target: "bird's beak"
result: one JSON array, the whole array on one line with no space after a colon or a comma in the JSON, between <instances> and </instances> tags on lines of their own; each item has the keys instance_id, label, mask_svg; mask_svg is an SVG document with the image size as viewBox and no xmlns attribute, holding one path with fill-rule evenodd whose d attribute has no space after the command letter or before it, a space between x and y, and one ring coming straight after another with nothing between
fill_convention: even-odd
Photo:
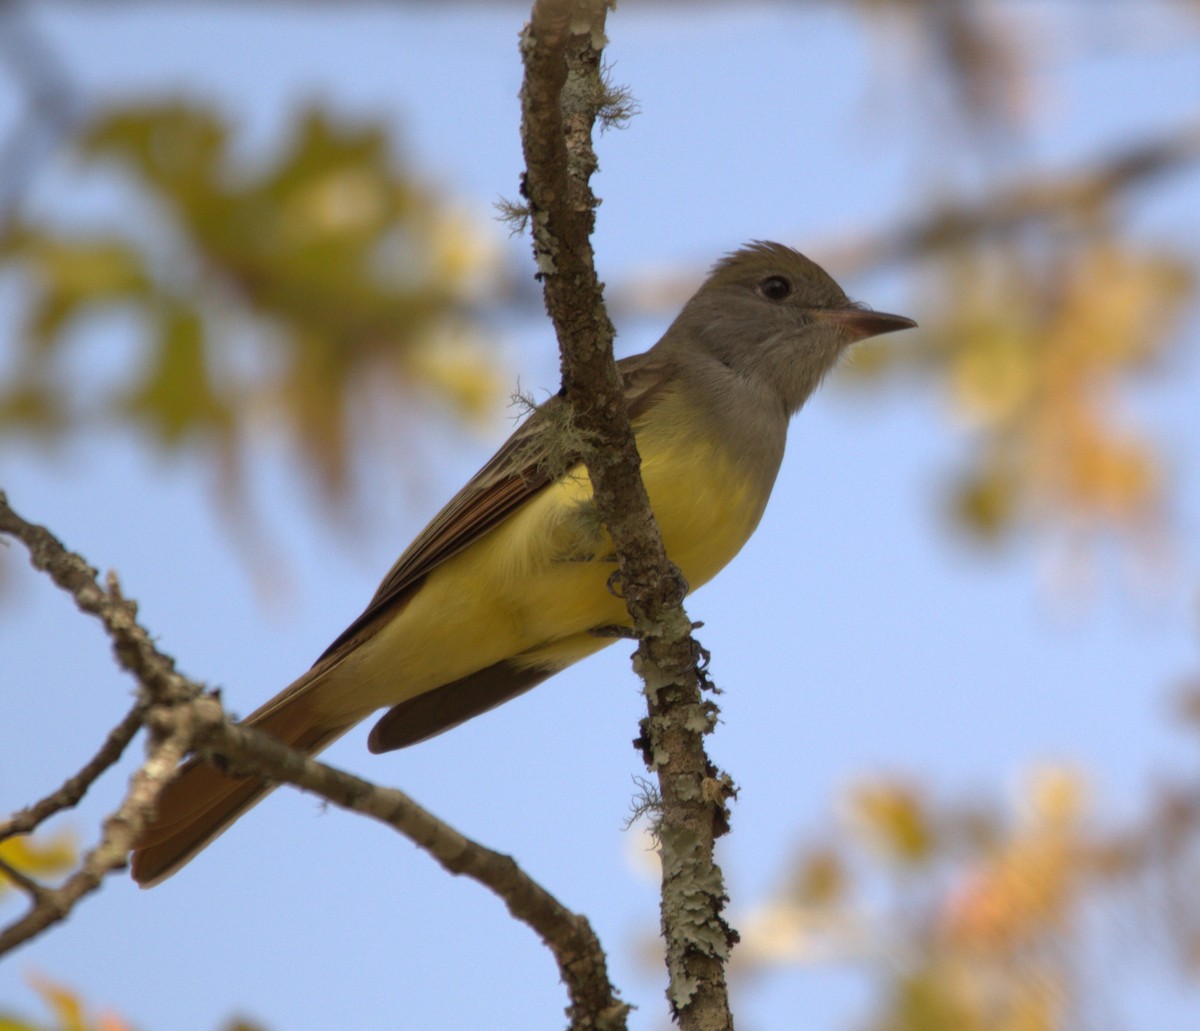
<instances>
[{"instance_id":1,"label":"bird's beak","mask_svg":"<svg viewBox=\"0 0 1200 1031\"><path fill-rule=\"evenodd\" d=\"M839 327L845 336L847 343L853 343L867 338L918 326L914 320L898 315L853 308L816 310L812 312L814 320Z\"/></svg>"}]
</instances>

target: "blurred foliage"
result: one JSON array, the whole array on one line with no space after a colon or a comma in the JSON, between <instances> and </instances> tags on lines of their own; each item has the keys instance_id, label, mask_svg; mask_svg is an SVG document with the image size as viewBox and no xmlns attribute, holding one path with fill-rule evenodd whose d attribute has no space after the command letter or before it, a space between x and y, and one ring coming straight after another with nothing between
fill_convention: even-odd
<instances>
[{"instance_id":1,"label":"blurred foliage","mask_svg":"<svg viewBox=\"0 0 1200 1031\"><path fill-rule=\"evenodd\" d=\"M35 976L29 979L33 987L51 1013L53 1018L51 1023L36 1022L0 1013L0 1031L132 1031L132 1026L119 1016L108 1012L103 1012L92 1016L86 1013L84 1003L74 991L62 985L41 977Z\"/></svg>"},{"instance_id":2,"label":"blurred foliage","mask_svg":"<svg viewBox=\"0 0 1200 1031\"><path fill-rule=\"evenodd\" d=\"M877 32L879 47L892 57L899 52L908 54L912 64L923 70L935 88L949 86L952 92L951 102L957 104L969 129L1017 120L1027 111L1029 90L1023 42L1016 35L1002 5L946 0L855 0L866 17L866 25ZM900 35L909 46L896 45Z\"/></svg>"},{"instance_id":3,"label":"blurred foliage","mask_svg":"<svg viewBox=\"0 0 1200 1031\"><path fill-rule=\"evenodd\" d=\"M52 1023L37 1022L0 1011L0 1031L133 1031L133 1025L115 1013L104 1011L91 1015L87 1012L84 1002L74 990L40 976L30 976L29 981L52 1015ZM236 1018L224 1027L224 1031L262 1031L260 1026Z\"/></svg>"},{"instance_id":4,"label":"blurred foliage","mask_svg":"<svg viewBox=\"0 0 1200 1031\"><path fill-rule=\"evenodd\" d=\"M1163 945L1181 973L1200 974L1200 910L1193 887L1200 872L1200 800L1194 776L1177 785L1157 788L1138 818L1122 828L1101 825L1084 775L1076 770L1049 767L1032 771L1011 807L977 799L966 805L941 802L908 781L881 779L856 785L847 794L842 824L795 854L775 896L739 921L743 944L734 957L742 977L774 967L834 961L866 967L878 994L874 1015L862 1027L868 1031L1045 1031L1077 1025L1103 997L1100 942L1107 936L1115 952L1127 948L1130 929ZM1105 921L1115 910L1123 919Z\"/></svg>"},{"instance_id":5,"label":"blurred foliage","mask_svg":"<svg viewBox=\"0 0 1200 1031\"><path fill-rule=\"evenodd\" d=\"M1194 123L1119 148L1081 173L1036 173L1015 189L1004 179L1005 157L1021 150L1025 125L1046 103L1036 65L1045 59L1043 33L1051 25L1079 27L1078 47L1087 47L1087 14L1064 7L1034 9L956 0L858 0L857 6L879 39L881 76L919 95L939 114L924 123L943 140L948 129L959 131L976 201L955 200L954 174L940 168L948 148L934 148L938 185L928 216L862 243L848 263L864 271L877 264L904 263L923 275L925 304L917 310L922 331L906 340L878 340L859 347L847 370L869 383L914 368L936 380L971 437L966 462L950 477L947 506L954 524L983 542L995 542L1023 529L1047 530L1076 547L1103 531L1152 555L1167 532L1170 489L1161 443L1131 421L1124 402L1139 374L1163 371L1200 299L1200 259L1194 251L1174 252L1137 238L1128 224L1128 195L1167 172L1200 165L1200 124ZM1143 21L1170 39L1165 7Z\"/></svg>"},{"instance_id":6,"label":"blurred foliage","mask_svg":"<svg viewBox=\"0 0 1200 1031\"><path fill-rule=\"evenodd\" d=\"M315 106L301 113L275 155L250 160L221 113L195 103L163 102L103 110L65 137L88 182L118 179L124 199L111 225L87 231L15 208L0 234L0 283L23 300L23 329L0 387L0 432L54 442L107 423L134 428L158 449L204 448L234 491L252 432L263 425L284 426L299 458L335 504L348 500L365 410L378 403L402 419L430 399L471 418L503 394L478 330L474 306L491 299L499 269L484 231L405 167L382 125L354 126ZM1129 392L1139 377L1167 367L1200 285L1196 255L1170 251L1129 233L1125 197L1147 178L1145 165L1113 158L1074 178L1040 172L1027 190L1003 195L997 157L1020 152L1022 123L1041 103L1031 59L1046 40L1021 32L1020 6L955 0L855 0L876 40L878 74L921 102L911 132L963 134L972 145L957 147L975 198L937 217L956 175L947 145L930 146L929 211L901 232L880 232L857 271L900 261L923 275L922 332L861 345L846 368L866 383L915 371L934 382L968 433L969 447L948 491L955 524L990 542L1026 527L1117 530L1126 538L1153 538L1164 530L1171 486L1161 444L1129 414ZM1079 770L1035 771L1012 805L987 798L948 802L923 785L898 779L863 781L844 793L838 824L790 858L775 896L737 921L743 940L733 959L743 978L773 967L836 960L867 969L877 1002L861 1031L1049 1031L1074 1026L1103 987L1094 969L1096 943L1112 932L1099 916L1119 910L1189 974L1200 966L1200 802L1194 778L1155 790L1127 823L1105 822ZM116 314L136 327L129 359L102 389L73 377L89 326ZM0 1029L122 1031L119 1017L89 1017L70 990L38 983L56 1023L39 1025L0 1016ZM57 873L75 856L68 842L0 843L0 859L27 875ZM1196 163L1196 127L1176 134L1192 143L1181 159ZM1183 710L1200 725L1200 687ZM1076 5L1080 41L1094 10ZM661 303L664 316L678 308L678 294Z\"/></svg>"},{"instance_id":7,"label":"blurred foliage","mask_svg":"<svg viewBox=\"0 0 1200 1031\"><path fill-rule=\"evenodd\" d=\"M78 856L78 848L72 831L62 831L53 835L19 836L0 841L0 863L25 876L32 878L63 873L71 869ZM13 887L0 866L0 899Z\"/></svg>"},{"instance_id":8,"label":"blurred foliage","mask_svg":"<svg viewBox=\"0 0 1200 1031\"><path fill-rule=\"evenodd\" d=\"M206 106L178 101L111 108L67 135L88 183L116 175L124 191L112 226L86 233L16 211L0 234L0 287L8 279L27 300L11 374L0 381L0 430L56 442L103 422L133 427L160 449L202 448L235 501L252 433L281 427L299 465L336 507L354 502L354 455L370 456L370 429L382 422L390 439L404 439L406 418L440 404L466 419L491 410L505 391L477 327L479 306L497 298L501 271L489 229L468 220L402 163L383 124L353 126L316 106L301 112L273 156L246 158L225 116ZM961 150L979 159L979 201L974 216L941 216L935 194L924 225L877 236L859 268L900 260L926 275L921 333L861 346L849 368L868 380L914 366L937 378L970 432L971 448L962 467L949 474L948 509L955 523L981 540L996 541L1022 528L1112 531L1147 542L1160 536L1171 493L1159 442L1125 417L1121 401L1133 376L1163 359L1185 314L1195 311L1199 278L1194 255L1169 254L1128 237L1122 205L1128 192L1163 168L1200 158L1200 132L1183 126L1183 151L1121 156L1056 189L1052 174L1012 199L991 178L992 159L1009 150L1041 98L1034 91L1038 16L963 0L859 0L853 5L878 43L877 76L933 105L938 134L949 124L965 138ZM116 313L133 317L135 349L118 374L80 384L63 352L85 352L84 325ZM952 192L953 172L937 181Z\"/></svg>"},{"instance_id":9,"label":"blurred foliage","mask_svg":"<svg viewBox=\"0 0 1200 1031\"><path fill-rule=\"evenodd\" d=\"M923 333L907 348L885 343L870 349L870 357L858 366L859 374L878 375L883 365L913 365L940 379L953 410L975 440L951 494L956 521L984 538L994 537L1030 521L1153 536L1165 526L1166 475L1156 442L1127 424L1121 398L1140 374L1162 368L1180 322L1196 297L1197 271L1181 256L1099 236L1038 261L1011 248L964 249L941 260Z\"/></svg>"},{"instance_id":10,"label":"blurred foliage","mask_svg":"<svg viewBox=\"0 0 1200 1031\"><path fill-rule=\"evenodd\" d=\"M233 488L255 416L283 425L331 500L346 500L363 407L381 401L400 416L427 400L448 405L462 417L480 417L501 397L501 382L478 333L471 308L495 285L496 259L481 230L397 163L386 131L378 126L351 126L314 106L301 112L277 155L258 164L237 160L231 128L219 113L196 104L166 102L106 110L79 132L72 142L87 172L115 172L134 197L117 230L81 231L15 216L0 237L0 276L14 280L27 301L12 374L0 386L0 432L24 432L49 441L105 421L134 427L161 449L200 445L212 450ZM138 349L110 391L72 384L61 355L81 341L80 326L117 311L134 317Z\"/></svg>"}]
</instances>

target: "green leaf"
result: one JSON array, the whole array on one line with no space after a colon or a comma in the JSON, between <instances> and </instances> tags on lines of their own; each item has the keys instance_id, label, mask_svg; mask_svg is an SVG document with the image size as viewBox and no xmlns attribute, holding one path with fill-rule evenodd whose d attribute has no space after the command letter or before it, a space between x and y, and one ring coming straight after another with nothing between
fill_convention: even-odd
<instances>
[{"instance_id":1,"label":"green leaf","mask_svg":"<svg viewBox=\"0 0 1200 1031\"><path fill-rule=\"evenodd\" d=\"M119 402L117 409L152 427L166 445L177 446L188 436L215 430L225 432L232 423L232 413L215 391L209 372L204 328L200 315L193 309L180 303L163 307L159 335L147 374L135 388Z\"/></svg>"},{"instance_id":2,"label":"green leaf","mask_svg":"<svg viewBox=\"0 0 1200 1031\"><path fill-rule=\"evenodd\" d=\"M213 111L181 101L170 103L118 108L94 122L83 137L80 147L84 155L119 161L149 184L164 190L180 190L189 184L213 181L225 159L229 130L223 119Z\"/></svg>"},{"instance_id":3,"label":"green leaf","mask_svg":"<svg viewBox=\"0 0 1200 1031\"><path fill-rule=\"evenodd\" d=\"M67 429L70 424L65 397L56 388L37 382L21 380L17 382L6 391L0 394L0 429L18 429L32 432L38 435L52 437Z\"/></svg>"},{"instance_id":4,"label":"green leaf","mask_svg":"<svg viewBox=\"0 0 1200 1031\"><path fill-rule=\"evenodd\" d=\"M35 296L28 315L27 332L30 342L38 348L48 350L59 344L69 322L95 306L117 304L146 296L149 289L149 280L141 255L128 244L113 238L86 238L74 240L31 232L20 249L13 253L13 260L24 258L35 278Z\"/></svg>"}]
</instances>

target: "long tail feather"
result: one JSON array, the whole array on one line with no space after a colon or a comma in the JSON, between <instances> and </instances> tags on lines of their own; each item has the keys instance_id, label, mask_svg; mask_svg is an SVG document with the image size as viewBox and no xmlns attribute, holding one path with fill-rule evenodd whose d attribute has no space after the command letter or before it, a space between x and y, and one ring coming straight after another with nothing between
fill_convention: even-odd
<instances>
[{"instance_id":1,"label":"long tail feather","mask_svg":"<svg viewBox=\"0 0 1200 1031\"><path fill-rule=\"evenodd\" d=\"M158 814L145 831L131 858L131 875L141 887L150 887L170 877L277 786L256 778L228 776L210 763L194 759L188 761L160 798ZM310 697L292 695L287 705L269 704L246 720L246 724L265 731L310 755L317 754L358 722L332 725L311 716Z\"/></svg>"}]
</instances>

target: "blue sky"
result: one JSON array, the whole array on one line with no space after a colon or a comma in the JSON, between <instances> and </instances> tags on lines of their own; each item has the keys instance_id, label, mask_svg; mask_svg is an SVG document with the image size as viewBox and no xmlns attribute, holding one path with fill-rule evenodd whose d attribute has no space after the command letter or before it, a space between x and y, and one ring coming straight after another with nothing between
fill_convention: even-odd
<instances>
[{"instance_id":1,"label":"blue sky","mask_svg":"<svg viewBox=\"0 0 1200 1031\"><path fill-rule=\"evenodd\" d=\"M735 922L777 883L788 847L830 824L839 790L866 771L912 774L944 793L1010 793L1033 763L1062 761L1088 770L1099 807L1128 814L1157 775L1192 768L1195 746L1168 722L1170 690L1197 667L1198 367L1194 319L1166 368L1140 385L1129 404L1167 453L1178 483L1176 574L1148 591L1135 589L1113 550L1086 596L1067 602L1046 581L1044 543L1028 537L987 555L944 533L937 491L968 445L939 392L909 377L878 391L827 387L794 422L780 482L759 532L729 569L688 603L725 694L712 753L743 788L723 854ZM61 927L0 966L0 1008L34 1009L23 975L37 969L149 1029L211 1031L235 1011L278 1031L326 1026L517 1030L558 1025L565 1000L549 955L480 887L448 877L414 848L380 828L281 791L169 884L146 893L117 878ZM597 248L601 276L619 284L649 266L704 265L749 238L781 238L822 261L821 245L917 214L936 187L979 178L969 139L947 128L947 104L915 86L921 62L898 36L867 35L859 18L836 6L623 7L609 20L610 58L643 109L628 129L601 138ZM188 674L222 686L232 707L246 712L302 671L364 604L399 551L509 430L504 411L482 432L421 441L419 489L412 470L381 469L367 496L378 516L364 535L322 521L277 441L264 443L253 461L254 499L287 562L288 591L263 603L213 509L202 464L166 461L126 434L101 434L49 453L9 441L0 446L0 484L23 515L46 523L99 567L117 569L147 624ZM253 11L185 5L45 8L38 13L87 96L130 98L171 88L228 105L256 143L277 139L294 107L317 96L343 112L393 120L415 164L488 217L490 203L517 190L520 5L361 7L322 12L271 5ZM657 886L636 868L636 839L621 829L641 766L631 745L643 704L620 645L494 713L411 751L371 758L362 727L326 754L331 762L401 788L478 840L512 854L565 903L593 917L638 1030L665 1026L659 969L639 962L639 942L657 926ZM1108 4L1082 39L1062 33L1072 5L1027 5L1017 23L1035 27L1037 115L1000 159L1010 172L1060 166L1187 121L1200 94L1196 23L1164 4ZM60 782L121 715L130 695L97 628L74 613L65 597L14 561L3 584L0 653L6 724L0 808L14 807ZM869 1002L861 979L842 968L818 967L774 973L738 996L742 1027L781 1027L802 1011L813 1028L850 1028ZM1196 254L1200 181L1194 173L1169 179L1130 204L1137 234ZM549 327L532 318L505 325L500 346L514 387L555 389L558 364ZM1189 1000L1164 984L1118 977L1106 990L1132 1026L1162 1025ZM843 284L874 307L923 317L904 278L879 276ZM645 349L666 324L648 319L620 324L619 353ZM122 353L120 340L97 336L84 359L102 369ZM83 829L120 788L110 777L77 819ZM49 204L71 185L71 169L60 166L39 188ZM527 246L495 227L498 243L526 262Z\"/></svg>"}]
</instances>

